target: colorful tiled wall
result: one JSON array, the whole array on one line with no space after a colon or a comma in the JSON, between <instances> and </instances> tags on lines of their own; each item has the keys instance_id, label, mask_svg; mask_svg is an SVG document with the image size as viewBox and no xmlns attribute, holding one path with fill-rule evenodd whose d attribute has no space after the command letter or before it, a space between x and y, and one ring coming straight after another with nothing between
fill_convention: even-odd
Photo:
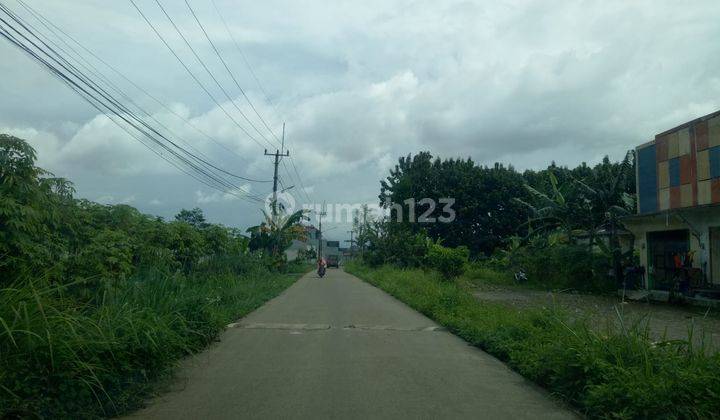
<instances>
[{"instance_id":1,"label":"colorful tiled wall","mask_svg":"<svg viewBox=\"0 0 720 420\"><path fill-rule=\"evenodd\" d=\"M720 114L710 119L706 119L689 126L656 137L654 142L638 148L638 184L640 204L639 213L648 213L670 209L720 203Z\"/></svg>"}]
</instances>

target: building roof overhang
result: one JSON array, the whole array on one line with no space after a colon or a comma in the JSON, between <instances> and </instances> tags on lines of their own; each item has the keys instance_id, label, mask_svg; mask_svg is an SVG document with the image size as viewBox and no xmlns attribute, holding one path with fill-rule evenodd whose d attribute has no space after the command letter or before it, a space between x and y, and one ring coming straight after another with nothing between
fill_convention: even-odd
<instances>
[{"instance_id":1,"label":"building roof overhang","mask_svg":"<svg viewBox=\"0 0 720 420\"><path fill-rule=\"evenodd\" d=\"M712 211L720 211L720 203L712 203L714 204L701 205L689 207L678 208L665 210L649 213L629 215L620 218L621 221L636 221L653 218L664 217L668 215L678 214L683 215L689 215L698 214L698 215Z\"/></svg>"}]
</instances>

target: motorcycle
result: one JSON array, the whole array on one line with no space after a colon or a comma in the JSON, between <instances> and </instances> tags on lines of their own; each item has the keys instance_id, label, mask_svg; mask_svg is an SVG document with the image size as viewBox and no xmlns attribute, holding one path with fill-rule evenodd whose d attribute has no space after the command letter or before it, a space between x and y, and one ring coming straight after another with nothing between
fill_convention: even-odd
<instances>
[{"instance_id":1,"label":"motorcycle","mask_svg":"<svg viewBox=\"0 0 720 420\"><path fill-rule=\"evenodd\" d=\"M318 266L318 270L317 272L318 276L322 278L325 275L326 269L324 266L320 266L319 268Z\"/></svg>"}]
</instances>

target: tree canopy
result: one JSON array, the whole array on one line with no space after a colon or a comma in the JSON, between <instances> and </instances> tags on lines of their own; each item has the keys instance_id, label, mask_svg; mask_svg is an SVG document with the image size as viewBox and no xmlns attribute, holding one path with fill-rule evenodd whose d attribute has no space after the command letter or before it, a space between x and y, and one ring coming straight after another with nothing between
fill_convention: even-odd
<instances>
[{"instance_id":1,"label":"tree canopy","mask_svg":"<svg viewBox=\"0 0 720 420\"><path fill-rule=\"evenodd\" d=\"M237 229L207 222L201 208L181 209L174 221L166 222L159 217L143 214L135 208L125 205L105 205L73 197L74 189L70 182L35 166L36 151L22 139L2 134L0 138L0 286L6 285L28 273L43 275L54 282L71 283L80 279L103 286L126 279L135 271L148 267L158 270L189 272L210 263L213 258L238 257L250 252L250 239ZM283 219L280 240L273 242L272 252L280 254L289 244L286 233L297 231L298 216Z\"/></svg>"},{"instance_id":2,"label":"tree canopy","mask_svg":"<svg viewBox=\"0 0 720 420\"><path fill-rule=\"evenodd\" d=\"M574 168L562 167L553 163L543 170L519 172L512 167L496 163L491 166L476 165L471 159L435 159L428 151L415 154L401 157L386 179L382 180L379 199L382 206L392 211L389 220L394 226L383 228L387 232L406 232L412 235L421 233L450 247L467 246L473 255L490 254L497 248L506 245L510 237L517 235L524 237L537 229L571 231L575 229L593 230L607 222L609 213L632 212L635 187L633 154L629 152L622 162L612 162L607 156L593 168L584 163ZM452 208L457 218L453 223L408 221L408 213L433 219L441 217L445 209L439 202L443 198L455 199ZM435 201L436 207L423 201L424 197Z\"/></svg>"}]
</instances>

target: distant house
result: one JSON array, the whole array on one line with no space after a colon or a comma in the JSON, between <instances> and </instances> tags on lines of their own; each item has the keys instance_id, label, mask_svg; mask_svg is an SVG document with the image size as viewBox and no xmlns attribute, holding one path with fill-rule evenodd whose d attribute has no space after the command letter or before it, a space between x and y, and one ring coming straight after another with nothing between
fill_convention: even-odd
<instances>
[{"instance_id":1,"label":"distant house","mask_svg":"<svg viewBox=\"0 0 720 420\"><path fill-rule=\"evenodd\" d=\"M317 228L312 225L307 225L305 227L305 231L306 240L302 241L297 240L293 240L291 245L285 252L286 256L289 261L296 259L301 250L314 250L316 253L319 249L320 241L320 233ZM340 242L330 240L322 239L322 248L324 256L331 255L339 255Z\"/></svg>"},{"instance_id":2,"label":"distant house","mask_svg":"<svg viewBox=\"0 0 720 420\"><path fill-rule=\"evenodd\" d=\"M297 240L293 240L289 248L285 252L288 261L294 260L299 256L300 251L317 250L317 243L318 231L313 225L305 226L305 236L307 238L303 241Z\"/></svg>"},{"instance_id":3,"label":"distant house","mask_svg":"<svg viewBox=\"0 0 720 420\"><path fill-rule=\"evenodd\" d=\"M656 135L655 139L636 148L637 214L623 219L624 226L635 235L635 248L639 255L641 265L646 268L647 276L645 287L651 290L667 291L676 288L680 271L691 278L689 295L709 293L720 286L720 110ZM678 262L685 266L681 269L677 268Z\"/></svg>"}]
</instances>

